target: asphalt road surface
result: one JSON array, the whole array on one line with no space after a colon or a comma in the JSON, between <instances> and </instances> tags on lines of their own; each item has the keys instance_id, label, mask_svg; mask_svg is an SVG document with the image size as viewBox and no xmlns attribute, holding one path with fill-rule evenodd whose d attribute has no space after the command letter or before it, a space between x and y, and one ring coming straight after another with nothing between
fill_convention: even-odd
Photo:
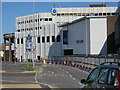
<instances>
[{"instance_id":1,"label":"asphalt road surface","mask_svg":"<svg viewBox=\"0 0 120 90\"><path fill-rule=\"evenodd\" d=\"M16 67L13 63L6 62L2 62L2 70L0 70L1 72L0 73L2 76L2 80L1 78L0 82L3 82L0 84L0 88L8 88L8 89L9 90L9 88L13 88L13 89L16 88L42 88L39 84L35 82L35 72L25 72L25 70L24 69L20 67Z\"/></svg>"},{"instance_id":2,"label":"asphalt road surface","mask_svg":"<svg viewBox=\"0 0 120 90\"><path fill-rule=\"evenodd\" d=\"M79 69L73 67L61 65L53 65L55 64L51 65L46 64L44 65L37 65L41 68L40 69L39 71L30 73L31 72L25 73L23 68L17 67L13 64L4 62L3 61L2 67L2 71L4 71L0 73L2 73L2 87L5 88L48 88L52 90L56 89L57 87L57 90L61 90L61 88L78 88L74 90L76 90L83 86L80 82L81 80L82 79L87 77L88 73Z\"/></svg>"},{"instance_id":3,"label":"asphalt road surface","mask_svg":"<svg viewBox=\"0 0 120 90\"><path fill-rule=\"evenodd\" d=\"M51 88L79 88L83 86L80 82L81 80L82 79L87 77L88 73L79 69L67 66L61 65L43 65L41 66L42 70L41 72L37 72L36 75L36 81L37 83L46 85L50 87Z\"/></svg>"}]
</instances>

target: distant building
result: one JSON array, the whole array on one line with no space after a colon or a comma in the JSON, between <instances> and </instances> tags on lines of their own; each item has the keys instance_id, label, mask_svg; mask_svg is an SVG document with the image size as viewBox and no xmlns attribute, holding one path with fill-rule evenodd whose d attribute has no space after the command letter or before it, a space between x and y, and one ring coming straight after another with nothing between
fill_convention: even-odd
<instances>
[{"instance_id":1,"label":"distant building","mask_svg":"<svg viewBox=\"0 0 120 90\"><path fill-rule=\"evenodd\" d=\"M120 56L120 14L116 22L116 27L115 38L115 42L118 48L117 49L117 50Z\"/></svg>"},{"instance_id":2,"label":"distant building","mask_svg":"<svg viewBox=\"0 0 120 90\"><path fill-rule=\"evenodd\" d=\"M41 13L29 15L18 17L16 19L16 26L17 32L15 32L15 39L16 55L15 53L16 58L20 61L26 61L29 59L33 60L34 59L40 59L40 57L46 58L54 56L62 56L68 51L63 50L62 44L63 40L61 34L62 36L62 33L61 28L63 31L62 27L57 27L61 24L68 22L70 23L75 21L80 18L87 16L100 17L112 16L116 16L119 14L118 9L118 7L86 7L82 8L82 7L80 8L53 8L52 7L51 12L45 13ZM99 23L95 26L101 26L101 25L104 26L102 30L98 30L97 35L99 31L100 32L105 32L103 36L105 36L105 37L100 37L105 39L101 42L105 42L106 36L106 28L108 26L103 25L102 22L98 25L100 23L98 22L95 23ZM72 44L77 44L79 47L79 43L81 44L82 42L85 43L85 40L77 38L79 39L77 40ZM96 50L96 49L93 51L90 52L94 54L99 54L100 52L100 50ZM102 49L102 47L103 43L100 43L99 45L99 49ZM106 18L100 18L105 20L103 20L104 24L106 22ZM86 49L82 49L85 50L82 54L85 54ZM90 18L90 21L91 19L94 24L94 20ZM90 46L94 49L96 47ZM81 24L85 25L85 20L84 23ZM104 53L107 54L107 53L105 50ZM94 36L94 32L91 33L93 33L92 35ZM102 28L102 27L98 28L98 29ZM91 38L95 38L93 37L91 36ZM70 43L73 42L72 40ZM69 36L70 37L74 35ZM91 22L86 22L89 23ZM92 27L93 28L94 30L94 27ZM66 31L65 33L67 34ZM81 32L84 33L86 32ZM82 53L77 53L80 54ZM89 30L91 31L91 29ZM95 29L94 31L96 31ZM75 52L77 52L76 50ZM81 36L81 33L80 34Z\"/></svg>"},{"instance_id":3,"label":"distant building","mask_svg":"<svg viewBox=\"0 0 120 90\"><path fill-rule=\"evenodd\" d=\"M3 34L4 40L3 48L2 48L4 52L4 61L9 61L10 62L14 60L15 55L15 51L14 46L15 48L14 43L14 38L15 40L14 35L14 33L5 33L7 34Z\"/></svg>"}]
</instances>

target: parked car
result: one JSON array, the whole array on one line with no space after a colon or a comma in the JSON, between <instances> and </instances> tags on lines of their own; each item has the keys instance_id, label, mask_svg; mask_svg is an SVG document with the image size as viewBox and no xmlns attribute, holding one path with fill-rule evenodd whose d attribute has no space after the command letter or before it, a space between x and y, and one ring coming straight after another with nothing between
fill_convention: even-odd
<instances>
[{"instance_id":1,"label":"parked car","mask_svg":"<svg viewBox=\"0 0 120 90\"><path fill-rule=\"evenodd\" d=\"M101 64L91 71L92 72L88 75L87 79L83 79L82 78L81 83L84 84L84 85L85 86L80 89L88 88L120 88L120 63L116 62L106 62Z\"/></svg>"}]
</instances>

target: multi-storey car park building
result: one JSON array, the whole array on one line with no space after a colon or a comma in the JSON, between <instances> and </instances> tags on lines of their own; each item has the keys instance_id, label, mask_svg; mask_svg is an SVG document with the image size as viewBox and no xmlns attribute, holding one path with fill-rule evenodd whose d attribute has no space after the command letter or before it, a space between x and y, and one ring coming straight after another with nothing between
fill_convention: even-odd
<instances>
[{"instance_id":1,"label":"multi-storey car park building","mask_svg":"<svg viewBox=\"0 0 120 90\"><path fill-rule=\"evenodd\" d=\"M62 56L64 55L64 51L62 48L63 40L61 37L62 33L61 32L62 27L59 27L60 24L67 22L71 22L77 19L87 16L108 16L115 16L119 14L118 7L83 7L85 8L79 7L81 8L52 8L51 12L46 13L42 13L34 14L18 17L16 19L16 26L17 32L15 32L15 45L16 49L15 50L15 54L16 58L20 61L25 61L28 59L40 59L40 57L46 58L54 56ZM74 38L73 36L72 38Z\"/></svg>"}]
</instances>

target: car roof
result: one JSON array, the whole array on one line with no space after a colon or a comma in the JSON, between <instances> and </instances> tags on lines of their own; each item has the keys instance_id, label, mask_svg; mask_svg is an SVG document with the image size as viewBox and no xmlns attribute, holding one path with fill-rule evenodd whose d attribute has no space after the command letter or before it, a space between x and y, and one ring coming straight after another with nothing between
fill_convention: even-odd
<instances>
[{"instance_id":1,"label":"car roof","mask_svg":"<svg viewBox=\"0 0 120 90\"><path fill-rule=\"evenodd\" d=\"M117 65L99 65L98 67L100 68L105 67L106 68L110 68L119 69L119 66Z\"/></svg>"}]
</instances>

